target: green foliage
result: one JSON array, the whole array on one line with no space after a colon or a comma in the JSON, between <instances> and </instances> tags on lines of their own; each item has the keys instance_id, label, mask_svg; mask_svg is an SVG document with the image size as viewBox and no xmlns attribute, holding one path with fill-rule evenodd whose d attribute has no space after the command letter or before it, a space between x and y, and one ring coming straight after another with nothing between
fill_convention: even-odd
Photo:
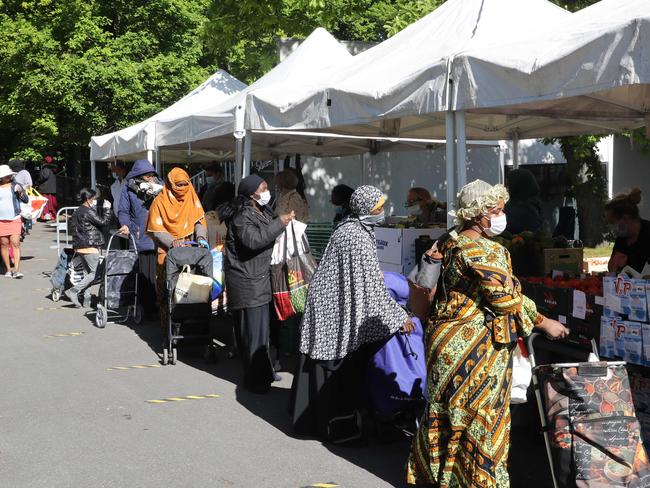
<instances>
[{"instance_id":1,"label":"green foliage","mask_svg":"<svg viewBox=\"0 0 650 488\"><path fill-rule=\"evenodd\" d=\"M324 27L336 37L343 40L370 41L380 42L437 8L445 0L271 0L264 2L253 0L212 0L209 9L209 19L204 32L207 44L220 66L242 80L250 83L270 69L277 62L276 39L290 37L304 38L317 27Z\"/></svg>"},{"instance_id":2,"label":"green foliage","mask_svg":"<svg viewBox=\"0 0 650 488\"><path fill-rule=\"evenodd\" d=\"M58 150L69 156L86 147L91 136L122 128L147 117L176 101L210 74L215 67L206 58L200 36L206 21L207 0L114 0L110 2L99 0L5 0L0 3L0 96L4 102L0 105L0 157L19 156L33 158Z\"/></svg>"}]
</instances>

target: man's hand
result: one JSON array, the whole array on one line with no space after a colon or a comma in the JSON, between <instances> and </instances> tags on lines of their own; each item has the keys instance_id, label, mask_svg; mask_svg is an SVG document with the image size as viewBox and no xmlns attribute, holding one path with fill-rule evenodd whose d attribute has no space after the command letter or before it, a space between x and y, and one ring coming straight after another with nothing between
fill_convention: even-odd
<instances>
[{"instance_id":1,"label":"man's hand","mask_svg":"<svg viewBox=\"0 0 650 488\"><path fill-rule=\"evenodd\" d=\"M127 225L123 225L118 231L120 233L126 236L128 236L130 232L129 228Z\"/></svg>"}]
</instances>

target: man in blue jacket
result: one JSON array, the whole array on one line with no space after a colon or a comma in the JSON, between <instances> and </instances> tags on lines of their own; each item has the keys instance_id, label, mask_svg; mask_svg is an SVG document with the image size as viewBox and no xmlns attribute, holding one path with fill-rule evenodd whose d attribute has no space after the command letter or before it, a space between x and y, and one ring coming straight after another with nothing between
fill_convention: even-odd
<instances>
[{"instance_id":1,"label":"man in blue jacket","mask_svg":"<svg viewBox=\"0 0 650 488\"><path fill-rule=\"evenodd\" d=\"M156 253L154 243L146 233L146 223L148 218L149 208L155 197L163 188L157 177L156 170L148 160L136 160L130 172L125 176L126 184L122 187L117 214L120 226L120 232L127 236L132 235L135 240L139 257L139 300L148 316L154 315L157 309L155 289L156 275ZM129 237L129 247L133 247L132 241Z\"/></svg>"}]
</instances>

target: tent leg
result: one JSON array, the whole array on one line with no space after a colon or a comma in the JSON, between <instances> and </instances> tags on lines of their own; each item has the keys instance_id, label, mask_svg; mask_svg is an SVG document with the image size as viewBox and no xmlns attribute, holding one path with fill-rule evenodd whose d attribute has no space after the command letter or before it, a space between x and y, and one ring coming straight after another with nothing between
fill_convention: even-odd
<instances>
[{"instance_id":1,"label":"tent leg","mask_svg":"<svg viewBox=\"0 0 650 488\"><path fill-rule=\"evenodd\" d=\"M467 184L467 167L466 140L465 119L465 115L463 111L456 112L455 122L457 149L456 156L457 160L458 182L457 186L459 191L464 186Z\"/></svg>"},{"instance_id":2,"label":"tent leg","mask_svg":"<svg viewBox=\"0 0 650 488\"><path fill-rule=\"evenodd\" d=\"M454 208L456 194L454 169L455 163L455 139L454 135L455 129L454 114L451 110L446 113L446 165L447 201L447 210L450 211ZM448 215L448 227L453 226L453 219Z\"/></svg>"},{"instance_id":3,"label":"tent leg","mask_svg":"<svg viewBox=\"0 0 650 488\"><path fill-rule=\"evenodd\" d=\"M517 133L514 133L512 139L512 161L513 169L518 169L519 167L519 137Z\"/></svg>"},{"instance_id":4,"label":"tent leg","mask_svg":"<svg viewBox=\"0 0 650 488\"><path fill-rule=\"evenodd\" d=\"M251 166L252 148L252 132L247 130L244 139L243 157L242 166L242 178L250 175Z\"/></svg>"},{"instance_id":5,"label":"tent leg","mask_svg":"<svg viewBox=\"0 0 650 488\"><path fill-rule=\"evenodd\" d=\"M503 143L500 143L499 148L499 183L501 184L505 184L505 148L503 147Z\"/></svg>"},{"instance_id":6,"label":"tent leg","mask_svg":"<svg viewBox=\"0 0 650 488\"><path fill-rule=\"evenodd\" d=\"M91 164L91 188L93 189L97 189L96 161L92 159Z\"/></svg>"},{"instance_id":7,"label":"tent leg","mask_svg":"<svg viewBox=\"0 0 650 488\"><path fill-rule=\"evenodd\" d=\"M162 169L163 171L162 164L162 150L158 147L157 146L155 153L155 167L156 171L159 176L162 176Z\"/></svg>"},{"instance_id":8,"label":"tent leg","mask_svg":"<svg viewBox=\"0 0 650 488\"><path fill-rule=\"evenodd\" d=\"M154 151L152 150L147 150L147 159L152 165L154 162Z\"/></svg>"}]
</instances>

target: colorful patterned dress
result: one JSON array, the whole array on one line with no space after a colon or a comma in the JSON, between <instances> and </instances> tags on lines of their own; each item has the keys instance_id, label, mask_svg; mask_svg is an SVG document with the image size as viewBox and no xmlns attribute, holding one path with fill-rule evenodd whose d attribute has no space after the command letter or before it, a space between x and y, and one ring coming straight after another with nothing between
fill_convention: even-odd
<instances>
[{"instance_id":1,"label":"colorful patterned dress","mask_svg":"<svg viewBox=\"0 0 650 488\"><path fill-rule=\"evenodd\" d=\"M427 359L427 385L429 401L418 432L413 442L407 468L408 484L428 484L440 488L509 488L507 467L510 426L510 389L512 354L518 336L527 336L544 317L537 313L535 304L521 293L520 282L513 276L509 253L503 246L483 238L473 240L463 235L453 234L443 247L443 279L436 296L436 305L428 324L425 340Z\"/></svg>"}]
</instances>

